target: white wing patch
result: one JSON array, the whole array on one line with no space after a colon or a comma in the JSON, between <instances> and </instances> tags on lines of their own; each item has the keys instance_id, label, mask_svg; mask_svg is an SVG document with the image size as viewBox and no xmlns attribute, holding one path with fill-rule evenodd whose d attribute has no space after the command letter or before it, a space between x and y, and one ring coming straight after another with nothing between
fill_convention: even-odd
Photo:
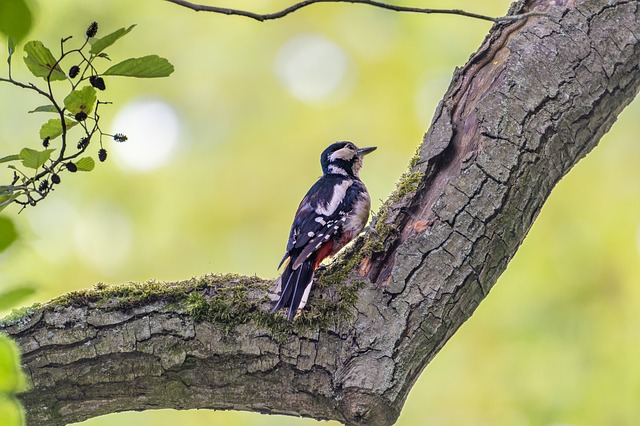
<instances>
[{"instance_id":1,"label":"white wing patch","mask_svg":"<svg viewBox=\"0 0 640 426\"><path fill-rule=\"evenodd\" d=\"M327 204L323 205L319 204L315 209L316 213L326 216L331 216L336 210L338 206L344 198L347 190L354 183L350 180L344 180L342 183L334 185L332 197Z\"/></svg>"}]
</instances>

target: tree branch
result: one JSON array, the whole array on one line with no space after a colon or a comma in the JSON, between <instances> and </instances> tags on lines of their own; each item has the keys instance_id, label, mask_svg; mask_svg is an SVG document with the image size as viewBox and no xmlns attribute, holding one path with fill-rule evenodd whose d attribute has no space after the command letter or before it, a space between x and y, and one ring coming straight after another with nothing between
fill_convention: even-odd
<instances>
[{"instance_id":1,"label":"tree branch","mask_svg":"<svg viewBox=\"0 0 640 426\"><path fill-rule=\"evenodd\" d=\"M412 165L376 218L375 231L360 238L319 279L304 315L289 324L281 315L268 314L273 296L270 281L236 276L211 276L180 283L154 283L100 288L69 294L6 319L1 328L18 341L33 388L22 396L31 425L59 425L117 411L156 408L202 408L246 410L333 419L352 425L389 425L395 422L410 389L423 369L486 296L515 253L556 182L596 145L640 89L640 6L636 0L585 0L546 2L530 0L516 6L532 9L534 5L557 19L532 19L494 28L463 69L456 72Z\"/></svg>"},{"instance_id":2,"label":"tree branch","mask_svg":"<svg viewBox=\"0 0 640 426\"><path fill-rule=\"evenodd\" d=\"M461 16L488 21L496 23L517 21L534 16L542 16L545 14L538 12L531 12L515 15L508 15L501 17L494 17L465 11L458 9L438 9L413 7L394 5L373 0L307 0L299 2L279 11L273 13L261 14L253 12L236 9L205 5L194 3L184 0L164 0L195 11L202 11L228 15L242 16L262 22L269 20L279 19L310 5L321 3L343 3L362 4L397 12L406 12L424 14L448 14Z\"/></svg>"}]
</instances>

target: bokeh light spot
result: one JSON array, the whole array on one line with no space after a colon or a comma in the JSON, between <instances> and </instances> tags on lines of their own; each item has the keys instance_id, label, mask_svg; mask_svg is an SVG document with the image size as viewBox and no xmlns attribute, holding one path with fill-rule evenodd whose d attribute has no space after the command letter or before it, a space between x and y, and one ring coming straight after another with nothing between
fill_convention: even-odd
<instances>
[{"instance_id":1,"label":"bokeh light spot","mask_svg":"<svg viewBox=\"0 0 640 426\"><path fill-rule=\"evenodd\" d=\"M177 114L172 106L164 101L156 99L142 99L130 102L120 109L113 122L113 133L123 133L128 137L128 141L123 143L115 143L111 145L116 163L126 169L137 171L149 171L160 167L169 162L176 149L180 133L180 122Z\"/></svg>"},{"instance_id":2,"label":"bokeh light spot","mask_svg":"<svg viewBox=\"0 0 640 426\"><path fill-rule=\"evenodd\" d=\"M302 101L311 102L322 100L333 94L340 87L346 76L349 62L348 57L342 48L324 37L313 34L305 34L296 36L283 45L277 56L275 65L278 78L291 94Z\"/></svg>"}]
</instances>

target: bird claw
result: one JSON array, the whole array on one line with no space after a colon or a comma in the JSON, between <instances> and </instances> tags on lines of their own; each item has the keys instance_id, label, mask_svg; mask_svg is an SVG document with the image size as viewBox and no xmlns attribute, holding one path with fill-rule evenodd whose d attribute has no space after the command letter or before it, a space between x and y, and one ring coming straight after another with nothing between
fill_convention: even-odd
<instances>
[{"instance_id":1,"label":"bird claw","mask_svg":"<svg viewBox=\"0 0 640 426\"><path fill-rule=\"evenodd\" d=\"M380 237L380 235L376 228L372 226L367 226L365 232L368 233L374 234L375 236Z\"/></svg>"}]
</instances>

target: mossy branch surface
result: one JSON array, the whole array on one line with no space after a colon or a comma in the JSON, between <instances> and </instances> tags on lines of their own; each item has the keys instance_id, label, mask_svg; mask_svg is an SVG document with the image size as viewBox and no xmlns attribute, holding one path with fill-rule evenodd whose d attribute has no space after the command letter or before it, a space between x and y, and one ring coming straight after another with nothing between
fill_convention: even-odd
<instances>
[{"instance_id":1,"label":"mossy branch surface","mask_svg":"<svg viewBox=\"0 0 640 426\"><path fill-rule=\"evenodd\" d=\"M263 328L274 337L282 338L294 333L303 333L311 330L322 331L334 329L342 322L353 318L352 310L357 299L357 291L363 283L348 284L345 279L352 262L342 263L347 256L343 256L321 274L321 278L317 283L318 288L330 290L326 292L318 291L304 312L293 321L287 321L283 313L271 314L269 311L276 296L273 291L274 280L265 280L255 276L249 277L233 274L214 274L179 282L161 282L153 280L143 283L130 283L115 285L97 284L92 288L66 293L48 302L14 310L11 314L0 320L0 326L9 329L28 322L35 316L70 308L89 308L105 312L134 312L152 306L161 307L166 311L188 314L197 322L208 322L218 324L226 333L230 333L240 324L251 324Z\"/></svg>"},{"instance_id":2,"label":"mossy branch surface","mask_svg":"<svg viewBox=\"0 0 640 426\"><path fill-rule=\"evenodd\" d=\"M585 0L550 2L527 0L514 3L510 13L544 12L546 16L495 26L465 67L457 70L417 153L393 194L374 217L369 231L344 250L335 262L317 274L317 283L303 314L291 322L269 311L276 297L272 280L232 275L211 275L178 283L154 282L108 286L70 293L44 304L22 309L3 320L0 328L18 341L32 388L22 395L32 425L60 425L112 412L158 408L200 408L245 410L337 420L350 425L391 425L396 421L405 399L421 371L486 296L518 248L556 182L596 145L640 89L640 5L634 0Z\"/></svg>"}]
</instances>

